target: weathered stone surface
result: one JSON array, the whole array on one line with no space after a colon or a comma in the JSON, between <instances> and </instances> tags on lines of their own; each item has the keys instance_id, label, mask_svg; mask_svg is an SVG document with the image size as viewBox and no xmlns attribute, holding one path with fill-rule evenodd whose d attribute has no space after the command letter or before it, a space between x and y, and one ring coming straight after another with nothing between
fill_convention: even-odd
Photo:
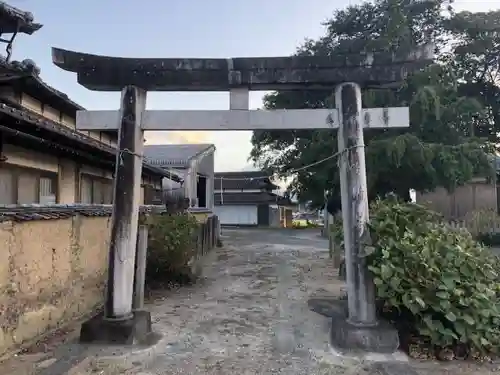
<instances>
[{"instance_id":1,"label":"weathered stone surface","mask_svg":"<svg viewBox=\"0 0 500 375\"><path fill-rule=\"evenodd\" d=\"M226 91L233 87L246 87L256 90L331 88L341 82L355 81L364 86L375 86L402 81L411 72L419 69L428 64L431 56L428 50L423 49L411 54L403 54L383 52L350 55L328 56L300 56L214 59L158 58L124 58L95 55L53 48L52 55L54 64L65 70L78 73L78 82L91 90L104 91L120 91L125 85L134 85L150 91Z\"/></svg>"},{"instance_id":2,"label":"weathered stone surface","mask_svg":"<svg viewBox=\"0 0 500 375\"><path fill-rule=\"evenodd\" d=\"M142 164L142 158L137 156L143 154L144 134L140 128L140 119L146 105L146 92L136 87L128 86L123 89L120 110L120 126L118 134L118 149L128 151L122 153L118 152L116 158L113 188L113 213L111 223L111 235L109 253L108 277L105 301L105 318L122 319L130 317L132 309L134 269L136 254L138 223L138 215L140 204Z\"/></svg>"},{"instance_id":3,"label":"weathered stone surface","mask_svg":"<svg viewBox=\"0 0 500 375\"><path fill-rule=\"evenodd\" d=\"M371 326L367 326L353 325L346 319L345 310L340 307L346 305L347 301L338 301L338 312L332 310L333 313L331 329L331 343L334 350L347 354L363 352L372 353L392 354L396 352L399 346L399 338L396 329L388 323L384 321L379 321L377 325Z\"/></svg>"},{"instance_id":4,"label":"weathered stone surface","mask_svg":"<svg viewBox=\"0 0 500 375\"><path fill-rule=\"evenodd\" d=\"M344 302L340 302L338 298L312 298L308 300L308 305L311 311L313 311L323 316L331 318L336 317L343 316L347 319L347 307L344 300Z\"/></svg>"},{"instance_id":5,"label":"weathered stone surface","mask_svg":"<svg viewBox=\"0 0 500 375\"><path fill-rule=\"evenodd\" d=\"M120 345L130 345L147 342L152 332L151 323L151 314L146 311L135 311L131 319L123 320L108 320L104 319L102 314L97 315L82 324L80 336L80 342L85 343L117 344Z\"/></svg>"},{"instance_id":6,"label":"weathered stone surface","mask_svg":"<svg viewBox=\"0 0 500 375\"><path fill-rule=\"evenodd\" d=\"M328 317L332 319L331 334L331 343L335 351L347 354L355 354L363 352L370 353L392 354L399 348L399 340L397 332L391 325L383 321L374 327L361 327L350 324L347 320L348 316L347 299L331 298L309 298L308 305L311 310L321 315Z\"/></svg>"}]
</instances>

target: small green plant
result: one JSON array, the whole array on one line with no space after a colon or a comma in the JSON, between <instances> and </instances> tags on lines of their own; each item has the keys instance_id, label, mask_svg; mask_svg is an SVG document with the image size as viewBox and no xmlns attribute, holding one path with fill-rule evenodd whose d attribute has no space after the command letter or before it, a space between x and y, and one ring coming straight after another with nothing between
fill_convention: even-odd
<instances>
[{"instance_id":1,"label":"small green plant","mask_svg":"<svg viewBox=\"0 0 500 375\"><path fill-rule=\"evenodd\" d=\"M343 242L343 224L341 216L335 216L333 222L329 226L330 235L333 236L334 241L336 246L340 246L342 249L344 245Z\"/></svg>"},{"instance_id":2,"label":"small green plant","mask_svg":"<svg viewBox=\"0 0 500 375\"><path fill-rule=\"evenodd\" d=\"M195 254L196 249L195 234L198 224L195 218L187 213L178 213L174 214L154 215L147 218L146 222L148 226L148 253L146 275L146 280L149 285L161 284L170 282L177 283L188 283L193 281L194 276L191 271L190 262Z\"/></svg>"},{"instance_id":3,"label":"small green plant","mask_svg":"<svg viewBox=\"0 0 500 375\"><path fill-rule=\"evenodd\" d=\"M295 229L303 229L318 228L321 226L320 225L314 222L307 220L299 220L297 221L293 221L292 224L292 228Z\"/></svg>"}]
</instances>

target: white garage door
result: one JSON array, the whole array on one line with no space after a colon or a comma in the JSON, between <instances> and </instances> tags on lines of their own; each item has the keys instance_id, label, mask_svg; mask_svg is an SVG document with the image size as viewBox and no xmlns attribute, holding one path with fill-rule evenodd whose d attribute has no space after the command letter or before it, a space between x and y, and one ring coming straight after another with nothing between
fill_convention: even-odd
<instances>
[{"instance_id":1,"label":"white garage door","mask_svg":"<svg viewBox=\"0 0 500 375\"><path fill-rule=\"evenodd\" d=\"M219 217L220 223L223 225L257 225L258 223L257 206L240 206L222 205L220 206L215 206L214 209L215 214Z\"/></svg>"}]
</instances>

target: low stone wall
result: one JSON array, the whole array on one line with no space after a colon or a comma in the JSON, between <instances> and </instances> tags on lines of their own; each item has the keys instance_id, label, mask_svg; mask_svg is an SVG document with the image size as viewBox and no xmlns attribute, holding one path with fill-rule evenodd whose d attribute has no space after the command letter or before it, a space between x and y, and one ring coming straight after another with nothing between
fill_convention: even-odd
<instances>
[{"instance_id":1,"label":"low stone wall","mask_svg":"<svg viewBox=\"0 0 500 375\"><path fill-rule=\"evenodd\" d=\"M15 348L61 325L90 312L102 303L109 241L109 216L101 217L88 217L76 214L72 216L55 220L7 221L0 222L0 242L2 249L0 256L0 354Z\"/></svg>"}]
</instances>

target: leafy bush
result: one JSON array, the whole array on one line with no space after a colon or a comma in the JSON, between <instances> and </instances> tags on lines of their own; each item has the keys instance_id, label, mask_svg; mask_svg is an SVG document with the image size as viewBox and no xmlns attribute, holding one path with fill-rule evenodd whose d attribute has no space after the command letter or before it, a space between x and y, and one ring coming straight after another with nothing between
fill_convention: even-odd
<instances>
[{"instance_id":1,"label":"leafy bush","mask_svg":"<svg viewBox=\"0 0 500 375\"><path fill-rule=\"evenodd\" d=\"M498 259L473 239L472 235L465 230L457 231L441 221L440 216L424 207L411 203L402 203L392 199L375 201L371 206L369 227L373 245L373 252L368 257L369 268L373 274L376 287L376 293L382 314L391 319L405 336L417 336L434 348L455 348L465 346L479 351L494 352L500 345L500 305L499 301L500 281L498 274Z\"/></svg>"},{"instance_id":2,"label":"leafy bush","mask_svg":"<svg viewBox=\"0 0 500 375\"><path fill-rule=\"evenodd\" d=\"M320 226L319 224L312 222L308 220L295 220L297 221L292 221L292 228L295 229L302 229L319 228Z\"/></svg>"},{"instance_id":3,"label":"leafy bush","mask_svg":"<svg viewBox=\"0 0 500 375\"><path fill-rule=\"evenodd\" d=\"M171 282L178 283L188 283L193 281L194 277L191 271L190 263L196 251L195 232L198 224L195 218L189 214L185 213L177 213L179 214L156 215L150 216L147 220L147 224L149 229L148 238L148 253L146 275L146 280L149 285L160 284Z\"/></svg>"},{"instance_id":4,"label":"leafy bush","mask_svg":"<svg viewBox=\"0 0 500 375\"><path fill-rule=\"evenodd\" d=\"M341 216L337 215L338 216L335 216L333 221L330 225L330 234L333 238L336 246L340 246L342 249L344 245L343 240L343 224Z\"/></svg>"}]
</instances>

